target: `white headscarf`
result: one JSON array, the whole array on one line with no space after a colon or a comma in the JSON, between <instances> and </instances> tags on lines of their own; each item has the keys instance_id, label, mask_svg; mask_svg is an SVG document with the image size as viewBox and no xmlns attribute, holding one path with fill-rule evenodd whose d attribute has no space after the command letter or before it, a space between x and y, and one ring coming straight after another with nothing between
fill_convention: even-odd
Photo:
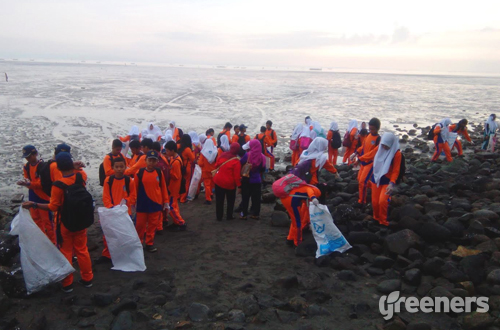
<instances>
[{"instance_id":1,"label":"white headscarf","mask_svg":"<svg viewBox=\"0 0 500 330\"><path fill-rule=\"evenodd\" d=\"M167 128L173 131L175 130L176 126L176 125L175 121L171 121L169 122L169 128ZM171 127L170 126L171 125L173 125L173 128Z\"/></svg>"},{"instance_id":2,"label":"white headscarf","mask_svg":"<svg viewBox=\"0 0 500 330\"><path fill-rule=\"evenodd\" d=\"M292 135L291 136L291 140L297 140L302 132L303 126L302 124L297 124L293 131Z\"/></svg>"},{"instance_id":3,"label":"white headscarf","mask_svg":"<svg viewBox=\"0 0 500 330\"><path fill-rule=\"evenodd\" d=\"M217 149L214 144L212 140L213 139L208 139L204 144L202 149L201 152L210 164L214 163L215 160L217 156Z\"/></svg>"},{"instance_id":4,"label":"white headscarf","mask_svg":"<svg viewBox=\"0 0 500 330\"><path fill-rule=\"evenodd\" d=\"M197 133L193 131L191 131L187 134L191 137L192 144L199 147L200 143L199 137Z\"/></svg>"},{"instance_id":5,"label":"white headscarf","mask_svg":"<svg viewBox=\"0 0 500 330\"><path fill-rule=\"evenodd\" d=\"M141 134L141 138L143 139L147 137L148 133L149 134L147 129L143 129L145 130L142 130Z\"/></svg>"},{"instance_id":6,"label":"white headscarf","mask_svg":"<svg viewBox=\"0 0 500 330\"><path fill-rule=\"evenodd\" d=\"M490 115L485 123L485 128L486 130L486 125L489 125L489 130L488 134L494 134L498 128L498 125L494 119L493 121L493 115Z\"/></svg>"},{"instance_id":7,"label":"white headscarf","mask_svg":"<svg viewBox=\"0 0 500 330\"><path fill-rule=\"evenodd\" d=\"M165 140L165 144L166 143L170 141L173 141L172 132L168 131L167 131L163 137L163 139Z\"/></svg>"},{"instance_id":8,"label":"white headscarf","mask_svg":"<svg viewBox=\"0 0 500 330\"><path fill-rule=\"evenodd\" d=\"M357 128L358 125L357 120L353 119L349 121L348 127L347 131L350 133L352 129Z\"/></svg>"},{"instance_id":9,"label":"white headscarf","mask_svg":"<svg viewBox=\"0 0 500 330\"><path fill-rule=\"evenodd\" d=\"M306 122L307 126L311 126L312 120L311 118L307 118L306 120L305 118L305 124Z\"/></svg>"},{"instance_id":10,"label":"white headscarf","mask_svg":"<svg viewBox=\"0 0 500 330\"><path fill-rule=\"evenodd\" d=\"M444 141L447 141L449 137L449 127L448 127L452 122L450 118L446 118L442 120L438 123L442 126L441 132L441 136Z\"/></svg>"},{"instance_id":11,"label":"white headscarf","mask_svg":"<svg viewBox=\"0 0 500 330\"><path fill-rule=\"evenodd\" d=\"M328 147L328 141L324 138L318 137L313 140L309 146L310 147L301 154L299 164L305 161L310 160L316 160L316 167L318 167L318 170L322 169L327 160L327 156L326 152Z\"/></svg>"},{"instance_id":12,"label":"white headscarf","mask_svg":"<svg viewBox=\"0 0 500 330\"><path fill-rule=\"evenodd\" d=\"M220 145L223 151L225 152L229 151L230 147L229 140L226 134L223 134L220 139Z\"/></svg>"},{"instance_id":13,"label":"white headscarf","mask_svg":"<svg viewBox=\"0 0 500 330\"><path fill-rule=\"evenodd\" d=\"M201 146L203 146L203 145L207 139L207 136L204 134L199 134L198 138Z\"/></svg>"},{"instance_id":14,"label":"white headscarf","mask_svg":"<svg viewBox=\"0 0 500 330\"><path fill-rule=\"evenodd\" d=\"M152 135L154 136L150 139L154 139L152 140L155 141L159 138L158 137L162 135L161 129L157 126L152 123L154 122L149 122L147 128L146 127L147 133L147 135ZM149 128L153 125L153 129Z\"/></svg>"},{"instance_id":15,"label":"white headscarf","mask_svg":"<svg viewBox=\"0 0 500 330\"><path fill-rule=\"evenodd\" d=\"M330 130L334 131L338 131L339 130L338 123L336 121L332 121L330 125Z\"/></svg>"},{"instance_id":16,"label":"white headscarf","mask_svg":"<svg viewBox=\"0 0 500 330\"><path fill-rule=\"evenodd\" d=\"M380 184L380 179L386 174L387 174L394 158L394 156L399 149L399 140L397 136L389 132L387 132L382 135L378 150L375 156L373 164L373 172L375 183L377 184L377 188ZM383 145L390 147L387 151L383 146Z\"/></svg>"},{"instance_id":17,"label":"white headscarf","mask_svg":"<svg viewBox=\"0 0 500 330\"><path fill-rule=\"evenodd\" d=\"M302 125L302 131L299 136L300 138L304 137L311 138L311 128L310 128L312 120L308 119L309 123L305 125Z\"/></svg>"},{"instance_id":18,"label":"white headscarf","mask_svg":"<svg viewBox=\"0 0 500 330\"><path fill-rule=\"evenodd\" d=\"M128 134L129 136L138 135L140 134L138 126L134 125L135 126L132 126Z\"/></svg>"}]
</instances>

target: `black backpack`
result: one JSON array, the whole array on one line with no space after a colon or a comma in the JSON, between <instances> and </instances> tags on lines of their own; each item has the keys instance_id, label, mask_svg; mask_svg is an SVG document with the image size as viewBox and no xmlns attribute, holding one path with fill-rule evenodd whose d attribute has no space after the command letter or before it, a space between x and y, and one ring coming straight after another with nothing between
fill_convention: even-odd
<instances>
[{"instance_id":1,"label":"black backpack","mask_svg":"<svg viewBox=\"0 0 500 330\"><path fill-rule=\"evenodd\" d=\"M40 178L42 189L47 196L51 196L51 191L53 183L52 182L50 170L50 166L54 161L55 160L51 159L46 162L43 162L43 161L39 163L36 172L38 177Z\"/></svg>"},{"instance_id":2,"label":"black backpack","mask_svg":"<svg viewBox=\"0 0 500 330\"><path fill-rule=\"evenodd\" d=\"M276 141L273 145L273 147L276 147L278 143L277 142L278 140L277 139L276 132L273 130L271 130L271 138Z\"/></svg>"},{"instance_id":3,"label":"black backpack","mask_svg":"<svg viewBox=\"0 0 500 330\"><path fill-rule=\"evenodd\" d=\"M396 179L396 184L398 184L402 182L405 175L406 169L406 165L405 158L402 152L401 154L401 158L400 171L397 180Z\"/></svg>"},{"instance_id":4,"label":"black backpack","mask_svg":"<svg viewBox=\"0 0 500 330\"><path fill-rule=\"evenodd\" d=\"M262 138L263 139L259 139L258 137L258 133L255 137L255 139L256 139L260 142L262 150L263 155L265 152L265 145L264 141L266 136L265 137L265 133Z\"/></svg>"},{"instance_id":5,"label":"black backpack","mask_svg":"<svg viewBox=\"0 0 500 330\"><path fill-rule=\"evenodd\" d=\"M330 143L330 144L333 149L339 149L342 145L342 140L339 132L337 131L333 131L332 139Z\"/></svg>"},{"instance_id":6,"label":"black backpack","mask_svg":"<svg viewBox=\"0 0 500 330\"><path fill-rule=\"evenodd\" d=\"M100 186L104 186L104 182L106 178L106 176L104 168L103 163L101 163L99 169L99 184ZM108 155L110 158L111 164L113 167L113 157L112 153L109 153Z\"/></svg>"},{"instance_id":7,"label":"black backpack","mask_svg":"<svg viewBox=\"0 0 500 330\"><path fill-rule=\"evenodd\" d=\"M433 140L434 138L434 130L437 124L434 124L431 128L428 134L427 140Z\"/></svg>"},{"instance_id":8,"label":"black backpack","mask_svg":"<svg viewBox=\"0 0 500 330\"><path fill-rule=\"evenodd\" d=\"M292 174L298 177L303 180L307 183L310 183L312 176L311 170L312 160L307 160L305 161L300 163L295 166L290 172Z\"/></svg>"},{"instance_id":9,"label":"black backpack","mask_svg":"<svg viewBox=\"0 0 500 330\"><path fill-rule=\"evenodd\" d=\"M81 173L75 173L76 177L75 183L69 186L61 181L55 181L52 185L64 190L64 199L63 204L58 213L58 217L60 221L58 221L58 239L60 236L60 222L62 222L67 229L72 232L77 232L86 229L94 223L94 201L91 194L87 190L85 187L83 178Z\"/></svg>"},{"instance_id":10,"label":"black backpack","mask_svg":"<svg viewBox=\"0 0 500 330\"><path fill-rule=\"evenodd\" d=\"M241 157L245 155L246 153L247 152L243 149L243 145L245 145L247 143L246 138L247 135L245 133L243 136L239 135L238 138L238 143L240 146L241 147L239 153L237 154Z\"/></svg>"},{"instance_id":11,"label":"black backpack","mask_svg":"<svg viewBox=\"0 0 500 330\"><path fill-rule=\"evenodd\" d=\"M111 175L108 180L111 202L114 206L114 202L112 194L112 187L115 177L115 175ZM130 196L130 179L132 179L128 176L124 176L125 182L125 188L128 196Z\"/></svg>"}]
</instances>

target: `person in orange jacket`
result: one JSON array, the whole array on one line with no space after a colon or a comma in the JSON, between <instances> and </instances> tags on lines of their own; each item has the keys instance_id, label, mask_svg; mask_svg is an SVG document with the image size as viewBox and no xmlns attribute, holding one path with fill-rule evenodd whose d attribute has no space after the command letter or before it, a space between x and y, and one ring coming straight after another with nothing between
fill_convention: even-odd
<instances>
[{"instance_id":1,"label":"person in orange jacket","mask_svg":"<svg viewBox=\"0 0 500 330\"><path fill-rule=\"evenodd\" d=\"M183 231L187 229L187 224L180 214L178 200L180 195L180 191L182 179L182 168L183 166L182 159L177 152L177 144L171 140L165 146L165 150L169 166L169 172L168 189L170 197L170 213L169 213L173 220L173 224L167 227L167 230L174 231Z\"/></svg>"},{"instance_id":2,"label":"person in orange jacket","mask_svg":"<svg viewBox=\"0 0 500 330\"><path fill-rule=\"evenodd\" d=\"M195 132L193 131L191 131L188 133L191 138L192 148L195 158L195 162L197 162L197 160L201 151L201 144L199 139L199 135Z\"/></svg>"},{"instance_id":3,"label":"person in orange jacket","mask_svg":"<svg viewBox=\"0 0 500 330\"><path fill-rule=\"evenodd\" d=\"M395 188L396 182L399 176L402 156L400 150L398 137L391 133L387 132L382 135L379 147L373 162L373 172L371 180L373 216L374 220L378 221L380 225L388 226L388 208L391 200L391 196Z\"/></svg>"},{"instance_id":4,"label":"person in orange jacket","mask_svg":"<svg viewBox=\"0 0 500 330\"><path fill-rule=\"evenodd\" d=\"M75 253L80 270L81 278L78 282L85 287L91 287L93 278L92 265L87 246L87 229L74 232L69 231L59 219L58 219L60 228L62 240L58 242L61 253L64 255L70 264L72 263L73 254ZM86 173L82 170L78 171L73 168L75 167L71 155L67 152L59 152L56 157L56 163L63 176L57 180L64 184L69 186L74 184L80 180L84 186L87 179ZM54 184L52 188L50 200L49 204L40 204L31 201L23 203L22 207L28 209L41 209L47 211L57 212L63 207L65 190ZM66 278L62 280L62 290L67 293L73 292L73 279L74 275L70 274Z\"/></svg>"},{"instance_id":5,"label":"person in orange jacket","mask_svg":"<svg viewBox=\"0 0 500 330\"><path fill-rule=\"evenodd\" d=\"M167 182L169 177L169 167L167 158L165 153L161 148L161 143L156 141L153 144L152 150L158 152L159 158L156 167L161 170L165 179L164 183L168 190ZM161 212L160 219L158 222L158 226L157 228L156 235L162 235L164 228L164 222L168 221L167 217L170 210L166 209Z\"/></svg>"},{"instance_id":6,"label":"person in orange jacket","mask_svg":"<svg viewBox=\"0 0 500 330\"><path fill-rule=\"evenodd\" d=\"M338 164L337 163L338 153L338 147L339 149L341 147L342 143L341 137L339 131L338 123L334 121L332 122L331 123L330 128L327 135L328 145L328 160L334 165ZM335 145L338 144L337 148L335 148L331 145Z\"/></svg>"},{"instance_id":7,"label":"person in orange jacket","mask_svg":"<svg viewBox=\"0 0 500 330\"><path fill-rule=\"evenodd\" d=\"M135 165L138 161L140 158L144 156L144 154L141 149L141 142L137 140L134 140L130 142L129 147L132 153L132 157L130 159L126 158L127 163L127 167L131 167Z\"/></svg>"},{"instance_id":8,"label":"person in orange jacket","mask_svg":"<svg viewBox=\"0 0 500 330\"><path fill-rule=\"evenodd\" d=\"M449 125L453 122L448 118L445 118L440 122L435 125L434 129L434 133L435 153L431 159L431 163L437 161L442 151L444 151L447 162L451 162L452 160L450 148L447 140L448 140Z\"/></svg>"},{"instance_id":9,"label":"person in orange jacket","mask_svg":"<svg viewBox=\"0 0 500 330\"><path fill-rule=\"evenodd\" d=\"M453 124L449 126L449 131L452 132L456 133L459 135L463 136L467 141L473 145L474 145L474 143L471 139L469 135L467 130L467 126L468 122L467 119L461 119L457 124ZM456 148L458 152L458 156L462 156L463 155L463 151L461 141L458 139L456 139L451 150L453 150L453 148Z\"/></svg>"},{"instance_id":10,"label":"person in orange jacket","mask_svg":"<svg viewBox=\"0 0 500 330\"><path fill-rule=\"evenodd\" d=\"M27 187L29 190L29 201L45 204L49 204L50 197L43 191L40 178L38 174L38 167L43 161L38 160L38 153L36 149L33 145L26 145L22 150L23 153L22 157L26 159L27 163L23 167L23 172L25 180L17 181L18 185ZM51 212L46 210L31 208L30 210L30 214L33 220L46 236L56 245L56 239L54 223Z\"/></svg>"},{"instance_id":11,"label":"person in orange jacket","mask_svg":"<svg viewBox=\"0 0 500 330\"><path fill-rule=\"evenodd\" d=\"M143 156L139 156L135 164L126 169L125 174L132 177L133 176L142 168L145 168L147 165L147 157ZM144 138L141 142L142 152L145 154L151 150L152 150L153 146L153 140L149 138Z\"/></svg>"},{"instance_id":12,"label":"person in orange jacket","mask_svg":"<svg viewBox=\"0 0 500 330\"><path fill-rule=\"evenodd\" d=\"M125 201L129 211L129 215L132 216L132 208L136 205L137 193L134 180L128 176L123 175L126 169L126 160L122 157L114 158L113 166L114 174L106 178L104 183L102 196L104 207L109 208L120 205L123 200ZM105 237L103 234L103 240L104 248L102 252L101 257L96 260L96 264L111 262L111 256L109 252Z\"/></svg>"},{"instance_id":13,"label":"person in orange jacket","mask_svg":"<svg viewBox=\"0 0 500 330\"><path fill-rule=\"evenodd\" d=\"M156 168L159 158L159 153L153 150L149 150L146 154L146 167L141 169L135 174L134 181L137 187L136 218L136 229L142 243L146 244L145 249L149 252L156 252L157 248L154 245L155 234L158 227L158 222L161 218L161 212L166 209L169 209L169 198L163 174L160 169Z\"/></svg>"},{"instance_id":14,"label":"person in orange jacket","mask_svg":"<svg viewBox=\"0 0 500 330\"><path fill-rule=\"evenodd\" d=\"M306 116L308 117L305 117L305 124L302 125L302 130L299 136L299 155L301 155L308 147L313 140L312 134L313 128L314 130L313 122L310 116Z\"/></svg>"},{"instance_id":15,"label":"person in orange jacket","mask_svg":"<svg viewBox=\"0 0 500 330\"><path fill-rule=\"evenodd\" d=\"M274 170L275 162L275 158L273 152L274 152L274 148L276 148L278 141L276 131L273 130L272 127L273 124L271 120L266 121L266 133L265 131L266 136L268 136L270 143L268 147L266 152L274 156L270 157L270 165L269 170L273 171Z\"/></svg>"},{"instance_id":16,"label":"person in orange jacket","mask_svg":"<svg viewBox=\"0 0 500 330\"><path fill-rule=\"evenodd\" d=\"M364 143L365 138L368 136L369 132L369 131L367 128L366 122L362 122L359 130L357 148L362 147Z\"/></svg>"},{"instance_id":17,"label":"person in orange jacket","mask_svg":"<svg viewBox=\"0 0 500 330\"><path fill-rule=\"evenodd\" d=\"M379 118L372 118L369 122L369 128L370 134L365 137L363 145L356 150L350 157L354 160L357 155L358 159L354 163L354 165L360 164L360 168L358 172L359 195L358 204L362 205L366 204L367 189L371 186L370 180L372 173L373 160L377 152L381 137L378 133L381 125Z\"/></svg>"},{"instance_id":18,"label":"person in orange jacket","mask_svg":"<svg viewBox=\"0 0 500 330\"><path fill-rule=\"evenodd\" d=\"M242 125L239 125L239 133L238 138L236 142L239 144L240 144L240 154L238 155L243 156L246 152L247 151L243 149L243 146L251 140L250 136L246 134L247 126L244 125L244 124L240 124Z\"/></svg>"},{"instance_id":19,"label":"person in orange jacket","mask_svg":"<svg viewBox=\"0 0 500 330\"><path fill-rule=\"evenodd\" d=\"M315 205L319 204L318 198L319 198L321 194L319 188L309 185L291 189L289 196L281 199L282 204L285 208L291 219L290 229L287 238L287 244L294 246L298 246L302 241L302 231L310 224L309 207L308 201L312 201Z\"/></svg>"},{"instance_id":20,"label":"person in orange jacket","mask_svg":"<svg viewBox=\"0 0 500 330\"><path fill-rule=\"evenodd\" d=\"M227 199L227 205L226 220L233 220L234 218L233 214L236 195L236 189L241 187L241 164L237 155L239 151L240 147L238 143L232 143L227 151L218 156L215 166L216 166L217 171L213 179L215 187L216 203L216 215L217 221L222 221L224 210L224 200ZM224 136L220 139L223 140Z\"/></svg>"},{"instance_id":21,"label":"person in orange jacket","mask_svg":"<svg viewBox=\"0 0 500 330\"><path fill-rule=\"evenodd\" d=\"M192 141L190 135L186 134L181 137L180 144L179 155L181 156L183 164L183 177L185 182L184 187L184 192L180 196L180 203L187 203L187 197L191 181L195 163L195 155L192 149Z\"/></svg>"},{"instance_id":22,"label":"person in orange jacket","mask_svg":"<svg viewBox=\"0 0 500 330\"><path fill-rule=\"evenodd\" d=\"M260 134L256 134L255 139L257 140L261 143L262 149L262 154L267 158L274 164L274 156L269 150L269 148L272 148L273 144L273 142L270 137L266 134L266 127L262 126L261 126L260 130Z\"/></svg>"},{"instance_id":23,"label":"person in orange jacket","mask_svg":"<svg viewBox=\"0 0 500 330\"><path fill-rule=\"evenodd\" d=\"M222 135L226 135L228 138L229 141L231 138L231 129L233 126L230 122L226 122L226 123L223 128L223 129L219 134L217 138L217 142L216 146L219 147L220 145L220 140L222 136Z\"/></svg>"},{"instance_id":24,"label":"person in orange jacket","mask_svg":"<svg viewBox=\"0 0 500 330\"><path fill-rule=\"evenodd\" d=\"M215 168L215 163L217 156L217 149L210 138L205 143L202 150L198 163L202 171L202 179L204 184L205 190L205 197L206 199L205 204L210 205L212 200L212 189L214 188L212 172Z\"/></svg>"},{"instance_id":25,"label":"person in orange jacket","mask_svg":"<svg viewBox=\"0 0 500 330\"><path fill-rule=\"evenodd\" d=\"M313 140L308 149L301 154L300 159L297 166L300 166L303 162L311 161L310 169L309 170L310 176L310 180L305 180L308 184L315 185L319 184L319 179L318 175L321 170L324 169L331 173L336 175L337 178L341 178L333 164L327 159L328 157L326 153L328 146L328 141L324 138L318 137Z\"/></svg>"},{"instance_id":26,"label":"person in orange jacket","mask_svg":"<svg viewBox=\"0 0 500 330\"><path fill-rule=\"evenodd\" d=\"M221 142L219 148L218 146L218 151L217 155L218 157L224 153L229 151L230 150L230 146L228 137L225 135L223 135L220 139Z\"/></svg>"},{"instance_id":27,"label":"person in orange jacket","mask_svg":"<svg viewBox=\"0 0 500 330\"><path fill-rule=\"evenodd\" d=\"M206 132L205 134L208 141L208 139L211 139L213 141L215 146L217 146L217 142L214 136L215 134L215 132L213 128L209 128Z\"/></svg>"},{"instance_id":28,"label":"person in orange jacket","mask_svg":"<svg viewBox=\"0 0 500 330\"><path fill-rule=\"evenodd\" d=\"M114 174L113 165L113 163L114 159L119 158L123 158L125 157L121 154L122 148L122 143L119 139L115 139L112 143L112 151L105 156L103 160L103 165L106 177L110 177L109 176Z\"/></svg>"},{"instance_id":29,"label":"person in orange jacket","mask_svg":"<svg viewBox=\"0 0 500 330\"><path fill-rule=\"evenodd\" d=\"M350 165L353 161L349 158L356 149L357 145L358 134L357 121L355 120L350 120L348 127L348 128L344 137L343 144L345 148L345 151L343 159L343 163L346 163Z\"/></svg>"},{"instance_id":30,"label":"person in orange jacket","mask_svg":"<svg viewBox=\"0 0 500 330\"><path fill-rule=\"evenodd\" d=\"M234 134L230 139L231 144L234 143L238 143L238 141L240 130L240 125L236 125L232 128L234 129Z\"/></svg>"},{"instance_id":31,"label":"person in orange jacket","mask_svg":"<svg viewBox=\"0 0 500 330\"><path fill-rule=\"evenodd\" d=\"M291 163L294 168L297 164L299 160L301 152L300 149L300 136L303 130L303 124L298 123L296 126L290 137L290 150L292 150Z\"/></svg>"},{"instance_id":32,"label":"person in orange jacket","mask_svg":"<svg viewBox=\"0 0 500 330\"><path fill-rule=\"evenodd\" d=\"M58 144L55 149L54 155L52 159L55 160L50 163L50 174L51 182L54 182L62 178L62 174L60 170L58 169L57 164L55 161L56 158L59 153L64 152L70 153L71 149L71 148L68 144L62 143L63 144ZM73 161L75 171L83 171L82 167L86 166L80 161Z\"/></svg>"},{"instance_id":33,"label":"person in orange jacket","mask_svg":"<svg viewBox=\"0 0 500 330\"><path fill-rule=\"evenodd\" d=\"M125 142L137 140L140 141L142 135L139 131L139 130L138 126L133 125L127 136L124 137L118 136L118 139L120 139L120 141Z\"/></svg>"},{"instance_id":34,"label":"person in orange jacket","mask_svg":"<svg viewBox=\"0 0 500 330\"><path fill-rule=\"evenodd\" d=\"M175 121L170 121L168 131L169 129L172 133L172 137L173 141L177 142L180 141L181 138L179 130L176 126L176 125Z\"/></svg>"}]
</instances>

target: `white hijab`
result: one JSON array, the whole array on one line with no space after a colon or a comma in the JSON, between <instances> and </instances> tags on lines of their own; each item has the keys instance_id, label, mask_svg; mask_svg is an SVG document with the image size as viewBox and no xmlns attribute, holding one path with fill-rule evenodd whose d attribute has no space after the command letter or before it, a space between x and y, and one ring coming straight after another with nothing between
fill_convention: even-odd
<instances>
[{"instance_id":1,"label":"white hijab","mask_svg":"<svg viewBox=\"0 0 500 330\"><path fill-rule=\"evenodd\" d=\"M154 136L153 141L155 141L159 138L158 137L162 135L161 129L157 126L152 123L154 122L149 122L147 128L146 127L147 133L147 135L152 135ZM149 128L152 126L153 126L153 129Z\"/></svg>"},{"instance_id":2,"label":"white hijab","mask_svg":"<svg viewBox=\"0 0 500 330\"><path fill-rule=\"evenodd\" d=\"M305 161L310 160L316 160L316 166L320 171L322 169L327 160L327 156L326 152L328 147L328 142L325 138L319 137L313 140L309 146L310 147L301 154L299 164Z\"/></svg>"},{"instance_id":3,"label":"white hijab","mask_svg":"<svg viewBox=\"0 0 500 330\"><path fill-rule=\"evenodd\" d=\"M292 135L291 136L291 140L298 140L298 139L301 134L303 129L303 125L301 124L297 124L293 131Z\"/></svg>"},{"instance_id":4,"label":"white hijab","mask_svg":"<svg viewBox=\"0 0 500 330\"><path fill-rule=\"evenodd\" d=\"M311 138L311 127L310 129L311 124L311 120L309 119L307 120L309 123L305 125L302 125L302 132L300 134L299 138L305 137L310 138Z\"/></svg>"},{"instance_id":5,"label":"white hijab","mask_svg":"<svg viewBox=\"0 0 500 330\"><path fill-rule=\"evenodd\" d=\"M142 130L141 134L141 138L143 139L147 137L148 133L149 134L147 129L143 129L145 130Z\"/></svg>"},{"instance_id":6,"label":"white hijab","mask_svg":"<svg viewBox=\"0 0 500 330\"><path fill-rule=\"evenodd\" d=\"M329 129L333 131L337 131L339 130L338 123L336 121L332 121L330 125L330 128Z\"/></svg>"},{"instance_id":7,"label":"white hijab","mask_svg":"<svg viewBox=\"0 0 500 330\"><path fill-rule=\"evenodd\" d=\"M348 127L347 131L350 133L352 129L357 128L358 125L357 120L353 119L349 121Z\"/></svg>"},{"instance_id":8,"label":"white hijab","mask_svg":"<svg viewBox=\"0 0 500 330\"><path fill-rule=\"evenodd\" d=\"M207 136L204 134L199 134L198 138L201 146L203 146L203 145L207 139Z\"/></svg>"},{"instance_id":9,"label":"white hijab","mask_svg":"<svg viewBox=\"0 0 500 330\"><path fill-rule=\"evenodd\" d=\"M175 121L170 121L169 124L168 130L169 129L173 131L175 130L176 126L176 125ZM172 125L173 125L173 128L169 126Z\"/></svg>"},{"instance_id":10,"label":"white hijab","mask_svg":"<svg viewBox=\"0 0 500 330\"><path fill-rule=\"evenodd\" d=\"M138 126L134 125L135 126L132 126L128 134L129 136L138 135L140 134Z\"/></svg>"},{"instance_id":11,"label":"white hijab","mask_svg":"<svg viewBox=\"0 0 500 330\"><path fill-rule=\"evenodd\" d=\"M448 127L452 122L450 118L446 118L442 120L438 123L442 126L441 132L441 136L444 141L448 141L449 135L449 127Z\"/></svg>"},{"instance_id":12,"label":"white hijab","mask_svg":"<svg viewBox=\"0 0 500 330\"><path fill-rule=\"evenodd\" d=\"M220 139L220 145L223 151L225 152L229 151L230 147L229 140L226 134L223 134Z\"/></svg>"},{"instance_id":13,"label":"white hijab","mask_svg":"<svg viewBox=\"0 0 500 330\"><path fill-rule=\"evenodd\" d=\"M208 139L204 144L202 149L201 152L210 164L214 163L215 160L217 156L217 149L214 144L212 140L213 139Z\"/></svg>"},{"instance_id":14,"label":"white hijab","mask_svg":"<svg viewBox=\"0 0 500 330\"><path fill-rule=\"evenodd\" d=\"M173 141L172 132L168 131L167 131L163 137L163 139L165 140L165 144L166 143L170 141Z\"/></svg>"},{"instance_id":15,"label":"white hijab","mask_svg":"<svg viewBox=\"0 0 500 330\"><path fill-rule=\"evenodd\" d=\"M494 116L490 115L485 123L485 128L486 130L486 125L489 125L489 130L488 134L494 134L498 128L498 125L494 119L493 121L493 117Z\"/></svg>"},{"instance_id":16,"label":"white hijab","mask_svg":"<svg viewBox=\"0 0 500 330\"><path fill-rule=\"evenodd\" d=\"M193 131L191 131L187 134L191 137L192 144L199 147L200 143L199 137L197 133Z\"/></svg>"},{"instance_id":17,"label":"white hijab","mask_svg":"<svg viewBox=\"0 0 500 330\"><path fill-rule=\"evenodd\" d=\"M389 132L387 132L382 135L378 150L375 156L373 164L373 172L375 183L377 184L377 188L380 184L380 179L386 174L387 174L394 158L395 153L400 149L399 140L397 136ZM390 150L386 150L382 145L390 146Z\"/></svg>"}]
</instances>

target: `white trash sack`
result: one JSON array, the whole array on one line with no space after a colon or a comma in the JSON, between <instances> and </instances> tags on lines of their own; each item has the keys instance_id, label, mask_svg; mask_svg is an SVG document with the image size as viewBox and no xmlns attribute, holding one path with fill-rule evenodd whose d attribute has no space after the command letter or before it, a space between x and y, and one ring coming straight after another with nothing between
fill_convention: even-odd
<instances>
[{"instance_id":1,"label":"white trash sack","mask_svg":"<svg viewBox=\"0 0 500 330\"><path fill-rule=\"evenodd\" d=\"M342 253L351 248L351 246L340 231L336 226L330 213L326 205L320 205L316 206L311 203L309 207L311 229L318 247L316 254L316 258L326 255L336 251Z\"/></svg>"},{"instance_id":2,"label":"white trash sack","mask_svg":"<svg viewBox=\"0 0 500 330\"><path fill-rule=\"evenodd\" d=\"M194 200L199 186L199 183L201 179L202 171L200 166L196 164L195 167L191 180L188 192L187 199L190 200Z\"/></svg>"},{"instance_id":3,"label":"white trash sack","mask_svg":"<svg viewBox=\"0 0 500 330\"><path fill-rule=\"evenodd\" d=\"M134 225L128 213L128 208L125 204L108 209L104 207L99 207L98 212L101 226L106 240L113 264L112 269L127 272L142 271L146 271L143 248Z\"/></svg>"},{"instance_id":4,"label":"white trash sack","mask_svg":"<svg viewBox=\"0 0 500 330\"><path fill-rule=\"evenodd\" d=\"M28 295L39 291L48 284L61 281L75 271L75 270L64 256L35 223L32 219L29 211L20 207L19 212L12 221L10 235L18 235L21 254L21 265Z\"/></svg>"},{"instance_id":5,"label":"white trash sack","mask_svg":"<svg viewBox=\"0 0 500 330\"><path fill-rule=\"evenodd\" d=\"M454 143L456 142L458 135L456 132L450 132L448 133L447 142L449 146L450 150L453 149Z\"/></svg>"}]
</instances>

